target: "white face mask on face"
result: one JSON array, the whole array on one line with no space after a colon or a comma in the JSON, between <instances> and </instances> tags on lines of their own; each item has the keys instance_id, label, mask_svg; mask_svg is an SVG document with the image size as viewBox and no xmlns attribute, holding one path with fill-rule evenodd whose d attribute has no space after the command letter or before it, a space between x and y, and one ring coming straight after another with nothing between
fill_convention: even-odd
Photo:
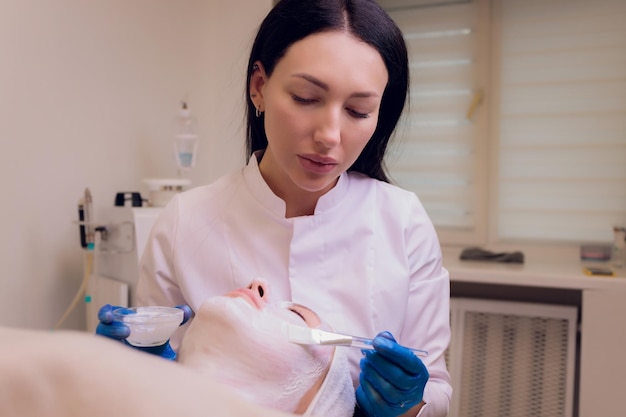
<instances>
[{"instance_id":1,"label":"white face mask on face","mask_svg":"<svg viewBox=\"0 0 626 417\"><path fill-rule=\"evenodd\" d=\"M306 326L300 317L287 309L269 305L260 310L241 297L213 297L203 303L192 322L182 342L178 358L180 363L194 368L231 387L246 399L254 403L293 413L298 406L302 397L324 376L332 357L333 348L326 346L301 346L288 342L284 327L284 322Z\"/></svg>"}]
</instances>

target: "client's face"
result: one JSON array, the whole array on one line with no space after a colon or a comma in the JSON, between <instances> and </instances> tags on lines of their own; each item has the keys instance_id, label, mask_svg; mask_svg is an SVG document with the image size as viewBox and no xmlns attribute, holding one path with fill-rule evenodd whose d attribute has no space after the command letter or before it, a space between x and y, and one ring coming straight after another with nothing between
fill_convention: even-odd
<instances>
[{"instance_id":1,"label":"client's face","mask_svg":"<svg viewBox=\"0 0 626 417\"><path fill-rule=\"evenodd\" d=\"M333 355L333 348L326 346L301 346L289 342L284 327L285 323L311 327L317 327L322 323L313 311L303 306L287 303L271 304L269 300L267 284L255 280L249 287L236 290L223 296L208 298L197 312L182 342L178 357L180 363L199 369L221 382L232 387L249 400L255 403L290 412L302 412L323 381Z\"/></svg>"}]
</instances>

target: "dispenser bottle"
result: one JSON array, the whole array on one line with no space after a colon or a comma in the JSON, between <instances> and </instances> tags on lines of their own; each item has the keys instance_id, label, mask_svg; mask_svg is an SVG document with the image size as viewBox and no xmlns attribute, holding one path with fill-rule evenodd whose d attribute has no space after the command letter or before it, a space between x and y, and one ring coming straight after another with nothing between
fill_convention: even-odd
<instances>
[{"instance_id":1,"label":"dispenser bottle","mask_svg":"<svg viewBox=\"0 0 626 417\"><path fill-rule=\"evenodd\" d=\"M177 130L174 143L175 147L175 155L177 166L179 171L190 171L195 165L198 143L198 138L196 121L191 112L186 102L182 100L177 121Z\"/></svg>"}]
</instances>

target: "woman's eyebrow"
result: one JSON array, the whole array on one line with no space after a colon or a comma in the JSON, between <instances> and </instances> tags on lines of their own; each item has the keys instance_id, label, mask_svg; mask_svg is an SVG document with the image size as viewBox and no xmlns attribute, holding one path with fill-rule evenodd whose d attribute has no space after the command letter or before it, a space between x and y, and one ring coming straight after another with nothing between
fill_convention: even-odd
<instances>
[{"instance_id":1,"label":"woman's eyebrow","mask_svg":"<svg viewBox=\"0 0 626 417\"><path fill-rule=\"evenodd\" d=\"M317 86L325 91L329 91L329 86L325 83L317 78L305 73L296 73L291 76L301 78ZM359 92L353 93L350 97L362 98L375 97L380 96L374 92L366 91L364 92Z\"/></svg>"}]
</instances>

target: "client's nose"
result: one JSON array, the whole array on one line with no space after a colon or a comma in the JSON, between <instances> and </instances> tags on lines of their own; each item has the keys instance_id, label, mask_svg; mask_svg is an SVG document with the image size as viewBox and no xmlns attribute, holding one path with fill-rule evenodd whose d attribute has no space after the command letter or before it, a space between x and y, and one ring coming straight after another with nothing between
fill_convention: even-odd
<instances>
[{"instance_id":1,"label":"client's nose","mask_svg":"<svg viewBox=\"0 0 626 417\"><path fill-rule=\"evenodd\" d=\"M250 289L259 294L260 298L265 301L267 301L268 294L267 293L267 287L266 289L267 284L260 280L255 280L247 287Z\"/></svg>"}]
</instances>

